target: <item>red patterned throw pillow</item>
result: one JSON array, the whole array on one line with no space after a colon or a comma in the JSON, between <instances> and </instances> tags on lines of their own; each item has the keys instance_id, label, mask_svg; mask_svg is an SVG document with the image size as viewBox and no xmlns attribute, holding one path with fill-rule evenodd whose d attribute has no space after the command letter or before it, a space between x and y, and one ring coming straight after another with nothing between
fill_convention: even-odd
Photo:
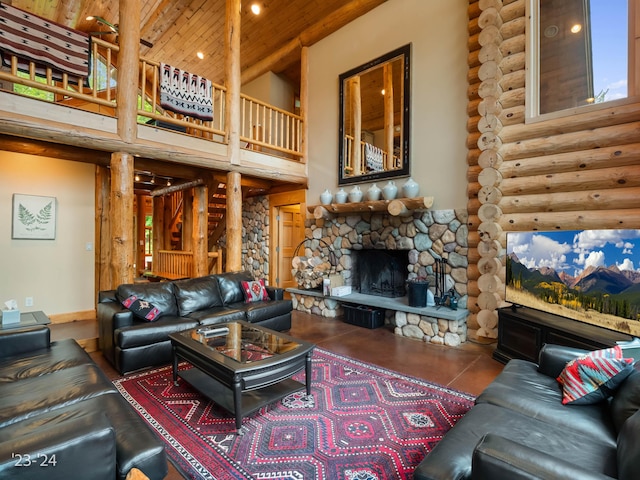
<instances>
[{"instance_id":1,"label":"red patterned throw pillow","mask_svg":"<svg viewBox=\"0 0 640 480\"><path fill-rule=\"evenodd\" d=\"M252 281L242 281L241 283L245 299L245 303L257 302L258 301L269 300L269 296L263 279Z\"/></svg>"},{"instance_id":2,"label":"red patterned throw pillow","mask_svg":"<svg viewBox=\"0 0 640 480\"><path fill-rule=\"evenodd\" d=\"M584 405L596 403L607 399L622 382L633 370L633 358L624 358L620 345L607 349L594 351L570 361L557 379L563 387L563 404Z\"/></svg>"},{"instance_id":3,"label":"red patterned throw pillow","mask_svg":"<svg viewBox=\"0 0 640 480\"><path fill-rule=\"evenodd\" d=\"M130 296L122 302L124 307L130 310L133 314L135 316L140 319L152 322L158 319L161 314L161 311L151 303L142 299L137 298L134 294Z\"/></svg>"}]
</instances>

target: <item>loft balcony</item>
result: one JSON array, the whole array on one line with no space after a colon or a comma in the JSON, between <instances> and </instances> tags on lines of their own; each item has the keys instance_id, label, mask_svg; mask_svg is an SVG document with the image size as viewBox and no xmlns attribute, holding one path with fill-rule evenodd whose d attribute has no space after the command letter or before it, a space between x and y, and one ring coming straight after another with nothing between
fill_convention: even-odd
<instances>
[{"instance_id":1,"label":"loft balcony","mask_svg":"<svg viewBox=\"0 0 640 480\"><path fill-rule=\"evenodd\" d=\"M303 148L304 120L301 116L240 93L238 112L228 112L227 89L222 85L212 84L213 120L205 121L168 111L160 106L159 78L160 64L140 56L138 63L137 103L121 92L117 80L117 63L120 46L92 37L92 63L90 75L73 83L66 74L56 77L50 68L38 70L32 62L28 64L28 72L20 71L17 57L11 56L11 66L0 69L0 134L10 137L19 137L107 153L123 151L145 160L147 166L159 162L223 172L236 171L249 177L306 186L307 178ZM229 153L229 116L239 112L240 154L232 165ZM137 122L132 135L123 135L123 112L130 114L135 111ZM15 84L37 91L37 97L16 93Z\"/></svg>"}]
</instances>

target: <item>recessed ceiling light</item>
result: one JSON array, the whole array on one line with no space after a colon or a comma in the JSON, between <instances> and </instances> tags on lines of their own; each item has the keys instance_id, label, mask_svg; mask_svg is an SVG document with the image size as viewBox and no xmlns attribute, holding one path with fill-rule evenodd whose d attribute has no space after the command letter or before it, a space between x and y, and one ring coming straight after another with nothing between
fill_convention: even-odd
<instances>
[{"instance_id":1,"label":"recessed ceiling light","mask_svg":"<svg viewBox=\"0 0 640 480\"><path fill-rule=\"evenodd\" d=\"M259 15L261 12L261 8L260 4L256 3L253 3L250 8L251 8L252 13L256 14L254 15Z\"/></svg>"},{"instance_id":2,"label":"recessed ceiling light","mask_svg":"<svg viewBox=\"0 0 640 480\"><path fill-rule=\"evenodd\" d=\"M571 27L571 32L574 33L579 33L582 29L582 25L580 24L576 24Z\"/></svg>"},{"instance_id":3,"label":"recessed ceiling light","mask_svg":"<svg viewBox=\"0 0 640 480\"><path fill-rule=\"evenodd\" d=\"M197 58L202 59L200 60L204 59L204 53L202 51L198 51L196 54Z\"/></svg>"}]
</instances>

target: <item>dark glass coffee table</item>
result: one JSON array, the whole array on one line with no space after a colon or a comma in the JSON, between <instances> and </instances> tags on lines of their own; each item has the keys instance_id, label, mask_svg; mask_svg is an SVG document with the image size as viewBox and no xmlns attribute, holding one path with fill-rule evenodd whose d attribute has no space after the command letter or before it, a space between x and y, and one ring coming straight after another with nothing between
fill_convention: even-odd
<instances>
[{"instance_id":1,"label":"dark glass coffee table","mask_svg":"<svg viewBox=\"0 0 640 480\"><path fill-rule=\"evenodd\" d=\"M241 321L235 321L169 334L173 349L173 381L177 386L180 377L235 416L237 434L242 434L242 418L261 408L305 387L290 377L304 368L306 374L306 393L311 396L311 358L315 345L292 337L286 334ZM180 358L190 363L196 368L178 371Z\"/></svg>"}]
</instances>

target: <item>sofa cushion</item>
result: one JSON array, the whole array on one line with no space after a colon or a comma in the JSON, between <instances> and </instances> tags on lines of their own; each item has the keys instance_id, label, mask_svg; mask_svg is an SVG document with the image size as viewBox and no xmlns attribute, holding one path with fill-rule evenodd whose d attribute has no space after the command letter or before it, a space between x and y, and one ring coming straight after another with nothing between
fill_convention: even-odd
<instances>
[{"instance_id":1,"label":"sofa cushion","mask_svg":"<svg viewBox=\"0 0 640 480\"><path fill-rule=\"evenodd\" d=\"M246 320L251 323L257 323L289 313L292 311L292 304L291 300L278 300L280 301L257 302L245 304L244 311L246 316Z\"/></svg>"},{"instance_id":2,"label":"sofa cushion","mask_svg":"<svg viewBox=\"0 0 640 480\"><path fill-rule=\"evenodd\" d=\"M194 312L222 306L223 304L217 282L214 276L206 276L189 279L181 280L173 282L177 304L180 316L187 316Z\"/></svg>"},{"instance_id":3,"label":"sofa cushion","mask_svg":"<svg viewBox=\"0 0 640 480\"><path fill-rule=\"evenodd\" d=\"M140 299L148 301L160 310L161 316L168 315L177 315L178 311L174 293L174 288L172 282L156 282L158 283L126 284L118 286L116 294L119 302L122 302L133 295Z\"/></svg>"},{"instance_id":4,"label":"sofa cushion","mask_svg":"<svg viewBox=\"0 0 640 480\"><path fill-rule=\"evenodd\" d=\"M176 316L163 316L157 321L152 323L148 322L137 322L132 326L119 329L115 331L116 344L122 349L154 344L168 340L168 334L192 328L196 328L199 324L196 320L188 318L184 318Z\"/></svg>"},{"instance_id":5,"label":"sofa cushion","mask_svg":"<svg viewBox=\"0 0 640 480\"><path fill-rule=\"evenodd\" d=\"M513 359L505 366L503 370L494 380L476 399L476 403L488 403L507 408L552 425L560 426L566 429L597 437L602 441L615 447L617 433L614 428L607 402L589 405L575 406L569 406L561 404L562 390L560 385L555 378L539 373L535 364L526 360Z\"/></svg>"},{"instance_id":6,"label":"sofa cushion","mask_svg":"<svg viewBox=\"0 0 640 480\"><path fill-rule=\"evenodd\" d=\"M132 312L135 317L141 320L151 321L156 321L161 314L161 311L149 301L137 298L134 294L130 296L122 302L123 306Z\"/></svg>"},{"instance_id":7,"label":"sofa cushion","mask_svg":"<svg viewBox=\"0 0 640 480\"><path fill-rule=\"evenodd\" d=\"M512 410L489 404L478 404L471 409L444 437L432 450L419 465L414 472L414 480L471 479L472 458L475 447L485 435L489 433L498 435L556 458L569 460L585 469L615 478L617 466L616 445L600 439L598 435L593 433L586 435L581 432L568 430L562 425L550 424Z\"/></svg>"},{"instance_id":8,"label":"sofa cushion","mask_svg":"<svg viewBox=\"0 0 640 480\"><path fill-rule=\"evenodd\" d=\"M269 296L263 279L257 279L259 280L247 281L241 281L241 284L246 304L249 303L269 300Z\"/></svg>"},{"instance_id":9,"label":"sofa cushion","mask_svg":"<svg viewBox=\"0 0 640 480\"><path fill-rule=\"evenodd\" d=\"M594 351L570 361L557 379L563 385L563 393L562 404L583 405L600 402L610 397L612 393L618 386L633 370L633 359L623 359L620 346L607 349Z\"/></svg>"},{"instance_id":10,"label":"sofa cushion","mask_svg":"<svg viewBox=\"0 0 640 480\"><path fill-rule=\"evenodd\" d=\"M198 321L202 325L209 325L240 320L246 320L246 316L243 310L240 310L236 308L224 307L216 307L194 312L188 317Z\"/></svg>"},{"instance_id":11,"label":"sofa cushion","mask_svg":"<svg viewBox=\"0 0 640 480\"><path fill-rule=\"evenodd\" d=\"M640 432L640 412L637 412L629 417L622 427L618 440L617 460L618 462L618 480L634 480L638 478L638 473L640 470L640 443L638 440L638 432Z\"/></svg>"},{"instance_id":12,"label":"sofa cushion","mask_svg":"<svg viewBox=\"0 0 640 480\"><path fill-rule=\"evenodd\" d=\"M244 295L241 284L242 281L250 281L254 280L249 272L242 271L240 272L229 272L216 275L215 276L217 280L222 300L225 306L244 301Z\"/></svg>"},{"instance_id":13,"label":"sofa cushion","mask_svg":"<svg viewBox=\"0 0 640 480\"><path fill-rule=\"evenodd\" d=\"M616 431L620 432L626 420L640 410L640 371L634 370L620 385L613 396L610 407L613 421Z\"/></svg>"},{"instance_id":14,"label":"sofa cushion","mask_svg":"<svg viewBox=\"0 0 640 480\"><path fill-rule=\"evenodd\" d=\"M45 375L55 371L62 370L79 365L90 365L95 364L84 349L77 344L74 339L59 340L51 344L51 348L43 348L19 355L3 358L0 362L0 384L14 382L17 380ZM12 388L8 386L4 388Z\"/></svg>"},{"instance_id":15,"label":"sofa cushion","mask_svg":"<svg viewBox=\"0 0 640 480\"><path fill-rule=\"evenodd\" d=\"M28 378L16 381L9 386L5 386L0 397L0 427L12 424L30 417L66 406L76 404L90 398L116 391L112 384L108 382L100 369L94 364L79 365L56 371L37 377Z\"/></svg>"}]
</instances>

